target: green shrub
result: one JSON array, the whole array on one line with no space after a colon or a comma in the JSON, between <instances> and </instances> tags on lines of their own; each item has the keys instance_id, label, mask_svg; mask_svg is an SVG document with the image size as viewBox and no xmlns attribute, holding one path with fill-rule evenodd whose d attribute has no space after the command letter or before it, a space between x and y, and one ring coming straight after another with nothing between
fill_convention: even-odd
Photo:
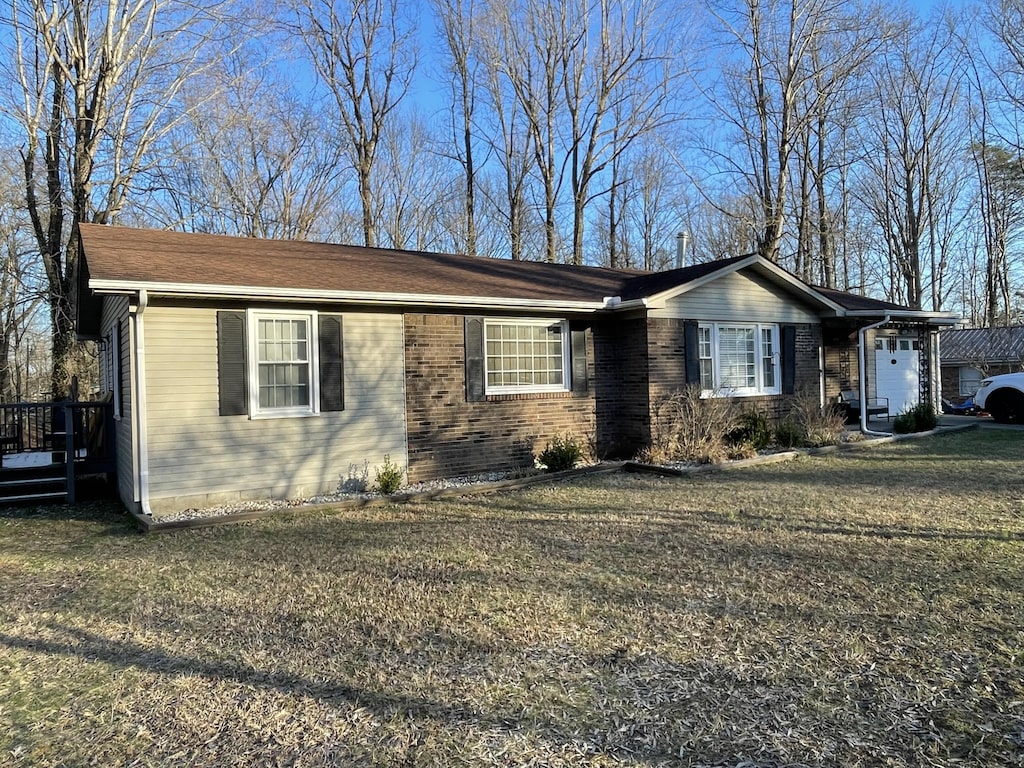
<instances>
[{"instance_id":1,"label":"green shrub","mask_svg":"<svg viewBox=\"0 0 1024 768\"><path fill-rule=\"evenodd\" d=\"M726 435L726 441L732 446L741 446L746 445L755 452L765 449L772 442L773 432L770 420L763 412L752 410L745 410L739 414L739 424Z\"/></svg>"},{"instance_id":2,"label":"green shrub","mask_svg":"<svg viewBox=\"0 0 1024 768\"><path fill-rule=\"evenodd\" d=\"M930 403L920 403L907 411L898 415L895 419L893 428L896 433L905 434L933 430L938 424L938 417L934 408Z\"/></svg>"},{"instance_id":3,"label":"green shrub","mask_svg":"<svg viewBox=\"0 0 1024 768\"><path fill-rule=\"evenodd\" d=\"M556 435L545 447L538 457L538 461L542 464L551 472L563 471L575 468L576 464L581 460L583 453L582 449L578 441L570 435L562 436Z\"/></svg>"},{"instance_id":4,"label":"green shrub","mask_svg":"<svg viewBox=\"0 0 1024 768\"><path fill-rule=\"evenodd\" d=\"M398 491L404 484L404 472L400 467L391 461L390 455L386 454L384 458L384 463L379 467L375 468L376 485L379 492L384 495L391 495Z\"/></svg>"},{"instance_id":5,"label":"green shrub","mask_svg":"<svg viewBox=\"0 0 1024 768\"><path fill-rule=\"evenodd\" d=\"M805 441L806 437L804 430L794 418L790 416L782 420L776 425L774 433L774 442L778 447L789 449L803 445Z\"/></svg>"}]
</instances>

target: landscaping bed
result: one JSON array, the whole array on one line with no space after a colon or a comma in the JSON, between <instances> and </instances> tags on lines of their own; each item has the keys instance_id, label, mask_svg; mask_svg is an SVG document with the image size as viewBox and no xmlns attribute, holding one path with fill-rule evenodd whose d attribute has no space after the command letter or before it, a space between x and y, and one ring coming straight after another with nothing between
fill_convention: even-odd
<instances>
[{"instance_id":1,"label":"landscaping bed","mask_svg":"<svg viewBox=\"0 0 1024 768\"><path fill-rule=\"evenodd\" d=\"M241 525L140 537L124 515L102 507L0 511L0 569L6 589L0 609L0 764L185 766L348 765L1024 766L1024 493L1018 434L974 431L683 478L603 473L481 497L279 515Z\"/></svg>"}]
</instances>

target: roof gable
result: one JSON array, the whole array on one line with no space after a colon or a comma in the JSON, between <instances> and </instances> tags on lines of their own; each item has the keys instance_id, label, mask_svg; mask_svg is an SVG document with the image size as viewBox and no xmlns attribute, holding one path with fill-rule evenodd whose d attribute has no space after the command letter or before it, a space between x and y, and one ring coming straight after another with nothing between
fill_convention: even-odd
<instances>
[{"instance_id":1,"label":"roof gable","mask_svg":"<svg viewBox=\"0 0 1024 768\"><path fill-rule=\"evenodd\" d=\"M842 313L842 307L830 298L823 295L801 280L772 262L755 254L751 254L703 264L681 270L675 270L637 278L635 282L637 286L650 291L647 297L648 306L664 307L666 302L729 274L749 270L778 287L802 303L814 307L817 311L832 315Z\"/></svg>"}]
</instances>

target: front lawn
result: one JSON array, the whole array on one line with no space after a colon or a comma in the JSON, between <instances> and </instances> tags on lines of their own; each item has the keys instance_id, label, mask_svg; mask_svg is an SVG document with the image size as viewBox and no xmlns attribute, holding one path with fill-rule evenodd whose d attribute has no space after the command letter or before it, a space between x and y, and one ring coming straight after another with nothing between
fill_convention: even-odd
<instances>
[{"instance_id":1,"label":"front lawn","mask_svg":"<svg viewBox=\"0 0 1024 768\"><path fill-rule=\"evenodd\" d=\"M0 765L297 766L369 765L999 766L1024 765L1024 443L1020 433L977 431L680 480L617 473L485 498L292 515L242 525L142 537L123 516L96 505L69 519L52 510L0 512Z\"/></svg>"}]
</instances>

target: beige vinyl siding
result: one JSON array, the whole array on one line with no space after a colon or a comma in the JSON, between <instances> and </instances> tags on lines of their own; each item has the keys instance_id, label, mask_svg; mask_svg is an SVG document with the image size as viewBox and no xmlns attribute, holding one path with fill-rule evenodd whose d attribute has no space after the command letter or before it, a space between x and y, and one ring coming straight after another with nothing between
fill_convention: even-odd
<instances>
[{"instance_id":1,"label":"beige vinyl siding","mask_svg":"<svg viewBox=\"0 0 1024 768\"><path fill-rule=\"evenodd\" d=\"M668 300L664 309L651 309L650 317L720 321L779 323L820 323L820 318L813 310L796 296L748 272L734 272Z\"/></svg>"},{"instance_id":2,"label":"beige vinyl siding","mask_svg":"<svg viewBox=\"0 0 1024 768\"><path fill-rule=\"evenodd\" d=\"M101 334L103 338L114 337L114 324L121 323L121 348L118 352L120 357L122 387L120 394L122 409L122 416L114 420L116 448L117 483L120 498L127 507L135 509L133 457L132 422L133 404L131 394L131 350L129 313L129 301L127 296L109 296L104 299L101 321Z\"/></svg>"},{"instance_id":3,"label":"beige vinyl siding","mask_svg":"<svg viewBox=\"0 0 1024 768\"><path fill-rule=\"evenodd\" d=\"M216 309L151 306L145 314L150 503L155 514L252 498L294 498L335 491L344 479L368 463L372 483L373 467L382 463L386 453L404 468L407 463L404 400L403 319L399 314L344 313L345 411L300 417L251 419L247 416L219 416Z\"/></svg>"}]
</instances>

